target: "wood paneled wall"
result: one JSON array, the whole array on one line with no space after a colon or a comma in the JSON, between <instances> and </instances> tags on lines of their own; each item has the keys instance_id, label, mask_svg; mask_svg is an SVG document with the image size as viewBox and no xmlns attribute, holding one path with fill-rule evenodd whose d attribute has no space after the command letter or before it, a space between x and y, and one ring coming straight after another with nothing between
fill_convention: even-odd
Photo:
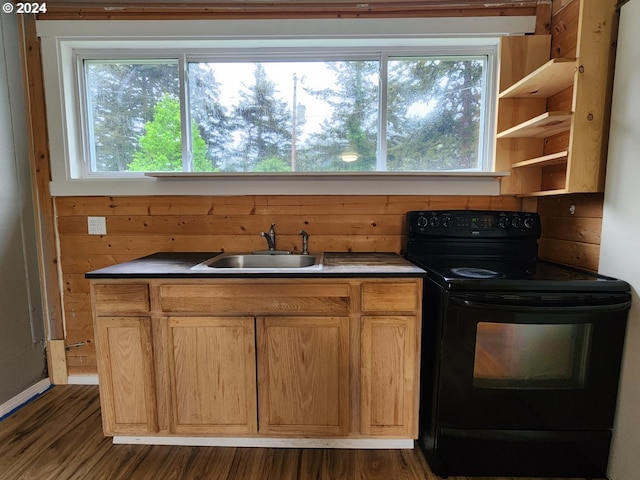
<instances>
[{"instance_id":1,"label":"wood paneled wall","mask_svg":"<svg viewBox=\"0 0 640 480\"><path fill-rule=\"evenodd\" d=\"M524 202L527 209L537 210L541 216L542 226L542 236L539 246L539 256L545 259L596 271L598 270L603 206L603 193L568 195L541 198L533 208L528 200ZM552 40L551 57L570 57L576 55L577 30L580 11L580 0L554 0L551 27ZM571 104L572 87L549 99L548 110L561 109ZM568 135L562 134L547 140L544 153L550 153L566 147L568 143ZM551 185L555 181L551 176L547 180Z\"/></svg>"},{"instance_id":2,"label":"wood paneled wall","mask_svg":"<svg viewBox=\"0 0 640 480\"><path fill-rule=\"evenodd\" d=\"M59 307L64 317L64 342L69 348L66 353L69 374L96 374L96 367L88 283L84 278L85 272L159 251L190 251L249 250L263 248L265 244L259 233L275 223L280 248L300 250L300 241L297 231L302 228L310 233L310 248L316 250L389 251L402 252L404 212L415 209L522 209L521 200L510 197L423 196L333 196L151 197L51 197L48 188L50 178L45 123L41 114L44 103L38 44L33 17L24 15L25 81L30 113L30 134L34 144L31 159L43 246L41 254L50 325L57 325ZM525 200L526 209L538 209L543 217L543 237L540 250L541 257L593 269L597 268L602 206L601 194ZM394 16L388 9L402 7L401 16L430 16L419 4L433 12L434 2L391 2L379 0L365 11L344 11L354 6L339 2L306 2L323 10L292 13L307 18L326 16ZM86 18L112 19L119 10L106 9L97 2L69 1L51 2L51 14L61 19ZM536 33L549 33L550 4L545 0L521 2L517 11L505 8L503 2L484 2L474 0L473 7L488 8L484 13L515 14L529 7L538 17ZM226 12L212 12L205 2L181 2L178 8L190 18L211 18L240 15L246 18L247 11L238 11L243 2L227 2ZM140 1L134 9L136 18L173 18L176 5L167 0L162 8L150 8ZM91 236L87 233L87 216L106 216L107 236ZM574 8L572 0L553 0L553 11L557 14L566 8ZM454 11L456 17L477 14L473 8ZM555 34L571 38L557 22ZM133 19L133 11L121 11L122 18ZM61 302L57 301L58 277L61 281ZM50 328L51 338L60 338L58 330ZM265 12L256 7L253 14L264 17ZM570 215L568 208L576 204L575 215ZM294 11L286 7L287 16Z\"/></svg>"},{"instance_id":3,"label":"wood paneled wall","mask_svg":"<svg viewBox=\"0 0 640 480\"><path fill-rule=\"evenodd\" d=\"M96 374L95 354L88 281L84 277L85 272L160 251L248 251L266 248L266 242L258 233L268 230L271 223L276 223L277 248L298 251L302 248L298 230L303 229L310 234L309 245L311 251L389 251L402 253L406 212L415 209L474 209L521 210L521 200L511 197L423 196L246 196L230 197L169 196L165 197L59 197L55 199L60 256L59 263L63 286L63 305L67 346L84 343L67 351L68 374ZM106 216L107 236L87 235L87 216Z\"/></svg>"},{"instance_id":4,"label":"wood paneled wall","mask_svg":"<svg viewBox=\"0 0 640 480\"><path fill-rule=\"evenodd\" d=\"M599 262L601 230L602 226L603 194L581 194L579 195L566 195L544 198L539 201L538 212L541 216L542 232L542 237L539 243L539 257L561 263L597 271Z\"/></svg>"}]
</instances>

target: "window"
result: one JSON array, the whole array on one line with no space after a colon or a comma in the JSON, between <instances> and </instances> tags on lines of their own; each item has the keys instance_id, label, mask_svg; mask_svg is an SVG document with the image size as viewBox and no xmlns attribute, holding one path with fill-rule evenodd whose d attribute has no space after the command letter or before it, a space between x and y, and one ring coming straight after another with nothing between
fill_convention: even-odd
<instances>
[{"instance_id":1,"label":"window","mask_svg":"<svg viewBox=\"0 0 640 480\"><path fill-rule=\"evenodd\" d=\"M143 166L152 167L152 163L147 159L153 158L153 168L147 170L168 171L176 159L182 164L180 108L179 104L180 90L178 62L173 60L152 61L84 60L84 77L86 88L86 110L82 113L86 116L89 172L108 172L141 171Z\"/></svg>"},{"instance_id":2,"label":"window","mask_svg":"<svg viewBox=\"0 0 640 480\"><path fill-rule=\"evenodd\" d=\"M497 17L484 19L438 19L222 21L37 21L41 43L52 171L51 191L55 195L110 194L186 194L290 193L409 194L424 193L437 194L497 194L499 172L492 172L497 44L500 35L533 31L536 17ZM298 179L298 183L283 183L285 178ZM187 184L192 177L204 181Z\"/></svg>"},{"instance_id":3,"label":"window","mask_svg":"<svg viewBox=\"0 0 640 480\"><path fill-rule=\"evenodd\" d=\"M395 55L382 51L375 54L351 54L348 59L331 59L327 52L322 60L261 60L257 54L251 61L192 61L185 56L186 76L181 77L179 60L82 59L86 89L89 173L114 172L313 172L368 171L417 172L451 170L481 170L484 164L481 138L486 136L487 124L484 120L489 85L486 79L488 56Z\"/></svg>"}]
</instances>

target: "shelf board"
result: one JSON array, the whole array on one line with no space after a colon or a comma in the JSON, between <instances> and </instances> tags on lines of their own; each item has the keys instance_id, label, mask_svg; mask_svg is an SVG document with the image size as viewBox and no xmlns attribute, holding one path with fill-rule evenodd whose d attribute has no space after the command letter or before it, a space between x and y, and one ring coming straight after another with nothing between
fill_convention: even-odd
<instances>
[{"instance_id":1,"label":"shelf board","mask_svg":"<svg viewBox=\"0 0 640 480\"><path fill-rule=\"evenodd\" d=\"M544 138L570 130L572 112L552 111L546 112L525 122L510 128L497 134L497 139L508 138Z\"/></svg>"},{"instance_id":2,"label":"shelf board","mask_svg":"<svg viewBox=\"0 0 640 480\"><path fill-rule=\"evenodd\" d=\"M566 163L568 155L568 151L562 151L557 153L556 153L534 158L518 162L512 164L512 168L537 167L543 167L547 166L558 165Z\"/></svg>"},{"instance_id":3,"label":"shelf board","mask_svg":"<svg viewBox=\"0 0 640 480\"><path fill-rule=\"evenodd\" d=\"M547 98L567 88L573 84L577 63L577 59L560 58L556 58L549 61L499 94L499 98Z\"/></svg>"},{"instance_id":4,"label":"shelf board","mask_svg":"<svg viewBox=\"0 0 640 480\"><path fill-rule=\"evenodd\" d=\"M533 192L518 194L516 194L516 197L535 197L548 196L565 194L569 193L566 188L564 189L547 190L541 191Z\"/></svg>"}]
</instances>

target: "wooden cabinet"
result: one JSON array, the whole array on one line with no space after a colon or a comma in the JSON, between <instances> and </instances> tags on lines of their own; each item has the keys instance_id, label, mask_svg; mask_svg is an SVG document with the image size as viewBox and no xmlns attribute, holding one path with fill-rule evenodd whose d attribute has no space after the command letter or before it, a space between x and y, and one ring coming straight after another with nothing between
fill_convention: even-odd
<instances>
[{"instance_id":1,"label":"wooden cabinet","mask_svg":"<svg viewBox=\"0 0 640 480\"><path fill-rule=\"evenodd\" d=\"M496 171L508 171L511 175L501 180L501 193L531 196L603 191L608 125L616 27L615 0L575 0L556 19L556 30L568 29L577 32L576 37L562 36L552 44L552 37L548 35L505 37L501 42L496 148Z\"/></svg>"},{"instance_id":2,"label":"wooden cabinet","mask_svg":"<svg viewBox=\"0 0 640 480\"><path fill-rule=\"evenodd\" d=\"M100 394L104 429L106 434L137 434L158 432L155 381L152 352L151 321L150 317L99 317L96 322L97 334L98 367L100 372Z\"/></svg>"},{"instance_id":3,"label":"wooden cabinet","mask_svg":"<svg viewBox=\"0 0 640 480\"><path fill-rule=\"evenodd\" d=\"M295 436L346 436L349 429L349 342L349 317L260 317L258 321L258 350L260 406L260 432L266 434L281 434Z\"/></svg>"},{"instance_id":4,"label":"wooden cabinet","mask_svg":"<svg viewBox=\"0 0 640 480\"><path fill-rule=\"evenodd\" d=\"M419 347L416 343L417 334L415 318L408 316L368 316L362 318L361 363L362 376L361 381L361 433L369 436L402 436L417 437L417 430L414 420L417 416L417 393L416 374L419 370L418 355Z\"/></svg>"},{"instance_id":5,"label":"wooden cabinet","mask_svg":"<svg viewBox=\"0 0 640 480\"><path fill-rule=\"evenodd\" d=\"M227 279L175 280L154 279L129 283L117 280L91 280L105 434L113 435L286 437L291 438L331 437L342 438L417 438L422 278L355 279Z\"/></svg>"},{"instance_id":6,"label":"wooden cabinet","mask_svg":"<svg viewBox=\"0 0 640 480\"><path fill-rule=\"evenodd\" d=\"M168 372L171 397L170 432L182 434L255 434L257 429L255 342L254 317L177 317L171 316L164 319L166 329Z\"/></svg>"},{"instance_id":7,"label":"wooden cabinet","mask_svg":"<svg viewBox=\"0 0 640 480\"><path fill-rule=\"evenodd\" d=\"M421 323L415 321L414 313L420 309L420 284L395 283L387 280L387 282L362 282L362 311L367 314L361 317L361 330L360 353L361 358L360 409L361 433L368 436L400 436L417 437L417 426L415 420L418 414L418 386L419 362Z\"/></svg>"},{"instance_id":8,"label":"wooden cabinet","mask_svg":"<svg viewBox=\"0 0 640 480\"><path fill-rule=\"evenodd\" d=\"M139 434L159 431L156 404L156 381L154 365L151 316L149 314L149 299L147 284L133 283L135 284L109 284L92 286L92 291L97 359L100 376L100 393L104 434Z\"/></svg>"}]
</instances>

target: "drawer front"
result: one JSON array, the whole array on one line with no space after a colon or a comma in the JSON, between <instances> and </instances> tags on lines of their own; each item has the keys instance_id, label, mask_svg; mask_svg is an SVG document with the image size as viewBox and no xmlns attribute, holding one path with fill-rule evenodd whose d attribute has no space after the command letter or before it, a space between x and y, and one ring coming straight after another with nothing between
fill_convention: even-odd
<instances>
[{"instance_id":1,"label":"drawer front","mask_svg":"<svg viewBox=\"0 0 640 480\"><path fill-rule=\"evenodd\" d=\"M148 284L94 284L93 288L94 294L96 315L113 314L140 313L146 313L150 309Z\"/></svg>"},{"instance_id":2,"label":"drawer front","mask_svg":"<svg viewBox=\"0 0 640 480\"><path fill-rule=\"evenodd\" d=\"M350 307L349 284L321 284L315 283L305 284L277 283L261 284L239 283L231 285L227 283L216 285L161 285L160 290L160 304L163 312L221 313L256 314L285 313L302 313L306 314L325 313L348 313Z\"/></svg>"},{"instance_id":3,"label":"drawer front","mask_svg":"<svg viewBox=\"0 0 640 480\"><path fill-rule=\"evenodd\" d=\"M420 295L418 282L387 283L368 283L366 282L362 284L362 312L409 312L413 313L418 311Z\"/></svg>"}]
</instances>

